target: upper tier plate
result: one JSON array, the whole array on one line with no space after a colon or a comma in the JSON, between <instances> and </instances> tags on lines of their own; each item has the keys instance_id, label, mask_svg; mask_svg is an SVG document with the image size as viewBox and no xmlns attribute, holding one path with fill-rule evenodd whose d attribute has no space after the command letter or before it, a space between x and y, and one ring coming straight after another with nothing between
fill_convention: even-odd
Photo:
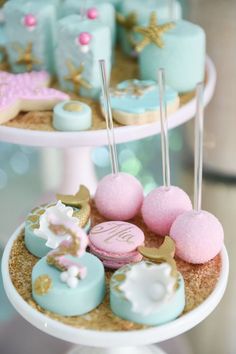
<instances>
[{"instance_id":1,"label":"upper tier plate","mask_svg":"<svg viewBox=\"0 0 236 354\"><path fill-rule=\"evenodd\" d=\"M202 321L213 311L220 301L224 293L227 284L229 265L227 252L224 246L221 253L222 265L220 275L216 286L213 291L203 303L193 310L173 321L164 325L159 326L146 329L130 331L119 331L115 332L90 330L81 329L70 326L48 317L30 306L19 294L12 283L9 271L9 260L14 241L16 240L23 227L23 225L14 232L5 249L2 261L3 277L4 288L11 303L22 316L33 325L44 332L48 334L72 343L90 346L105 347L135 346L161 342L176 336L192 328Z\"/></svg>"},{"instance_id":2,"label":"upper tier plate","mask_svg":"<svg viewBox=\"0 0 236 354\"><path fill-rule=\"evenodd\" d=\"M107 133L105 129L101 129L78 132L64 132L50 131L23 129L10 126L0 126L0 141L31 146L48 147L63 147L96 146L107 145ZM115 127L115 135L117 143L122 143L137 140L158 134L160 133L160 122L150 123L151 124ZM181 125L194 117L196 110L196 99L187 97L186 102L182 104L178 111L169 116L168 123L170 129ZM206 72L207 78L204 91L204 105L206 106L210 101L214 92L216 81L216 71L213 63L209 57L206 60ZM119 67L117 70L120 72Z\"/></svg>"}]
</instances>

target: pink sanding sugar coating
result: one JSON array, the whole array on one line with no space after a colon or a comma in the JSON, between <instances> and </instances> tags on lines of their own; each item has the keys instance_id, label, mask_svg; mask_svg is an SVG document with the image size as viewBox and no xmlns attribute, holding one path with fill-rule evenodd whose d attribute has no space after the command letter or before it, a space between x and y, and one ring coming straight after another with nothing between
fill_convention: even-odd
<instances>
[{"instance_id":1,"label":"pink sanding sugar coating","mask_svg":"<svg viewBox=\"0 0 236 354\"><path fill-rule=\"evenodd\" d=\"M115 175L111 174L106 176L99 182L95 196L95 203L98 210L103 216L110 220L117 220L123 221L128 220L134 217L139 211L141 207L143 200L143 189L139 181L134 177L126 173L119 173Z\"/></svg>"},{"instance_id":2,"label":"pink sanding sugar coating","mask_svg":"<svg viewBox=\"0 0 236 354\"><path fill-rule=\"evenodd\" d=\"M168 190L166 187L162 186L150 192L145 199L142 208L142 215L145 223L149 229L159 235L164 236L169 235L170 229L173 223L178 216L183 213L192 209L192 204L187 194L181 189L175 186L171 186Z\"/></svg>"},{"instance_id":3,"label":"pink sanding sugar coating","mask_svg":"<svg viewBox=\"0 0 236 354\"><path fill-rule=\"evenodd\" d=\"M206 211L202 211L198 212L194 211L189 211L179 216L172 225L170 232L170 236L175 240L176 246L176 254L182 259L187 262L195 264L202 264L207 262L214 258L222 249L224 238L224 233L222 225L214 215Z\"/></svg>"}]
</instances>

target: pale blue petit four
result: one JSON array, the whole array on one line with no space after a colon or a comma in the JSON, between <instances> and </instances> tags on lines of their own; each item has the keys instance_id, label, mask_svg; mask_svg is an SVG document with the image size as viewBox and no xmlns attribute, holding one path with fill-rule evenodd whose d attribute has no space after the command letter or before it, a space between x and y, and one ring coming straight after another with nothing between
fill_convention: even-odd
<instances>
[{"instance_id":1,"label":"pale blue petit four","mask_svg":"<svg viewBox=\"0 0 236 354\"><path fill-rule=\"evenodd\" d=\"M175 279L171 274L171 267L166 263L159 264L143 261L141 263L125 266L114 273L111 279L110 290L110 303L113 313L119 317L140 324L157 326L173 320L180 316L184 309L185 305L185 298L184 281L182 275L178 273L177 285Z\"/></svg>"},{"instance_id":2,"label":"pale blue petit four","mask_svg":"<svg viewBox=\"0 0 236 354\"><path fill-rule=\"evenodd\" d=\"M202 28L192 23L182 20L178 21L163 33L159 32L162 25L167 25L166 29L171 24L154 24L153 19L149 24L157 33L156 37L159 42L154 43L147 32L145 33L147 28L144 26L137 30L144 35L144 39L140 42L139 47L140 52L139 57L139 61L140 75L143 80L148 80L155 79L159 68L165 68L166 84L170 86L179 92L186 92L194 90L197 83L204 80L205 66L205 34Z\"/></svg>"},{"instance_id":3,"label":"pale blue petit four","mask_svg":"<svg viewBox=\"0 0 236 354\"><path fill-rule=\"evenodd\" d=\"M92 21L94 20L98 20L105 25L108 26L111 32L112 41L113 45L115 44L116 32L116 24L115 11L114 6L109 3L105 1L87 0L86 3L86 11L85 16ZM64 17L74 14L81 14L81 10L83 6L84 0L65 0L62 6L62 12Z\"/></svg>"},{"instance_id":4,"label":"pale blue petit four","mask_svg":"<svg viewBox=\"0 0 236 354\"><path fill-rule=\"evenodd\" d=\"M125 125L142 124L148 123L156 121L160 118L159 93L159 88L156 82L151 80L142 81L134 79L135 80L129 80L119 83L115 88L110 90L110 100L114 119L121 124ZM170 114L177 110L179 103L179 97L177 91L170 87L166 87L165 100L167 107L167 113ZM103 110L103 99L101 95L101 100L102 112Z\"/></svg>"},{"instance_id":5,"label":"pale blue petit four","mask_svg":"<svg viewBox=\"0 0 236 354\"><path fill-rule=\"evenodd\" d=\"M48 264L46 257L42 258L34 267L32 273L32 291L33 297L39 306L48 311L64 316L76 316L86 314L101 304L105 295L105 273L103 264L98 258L88 253L86 253L80 258L69 256L70 255L65 256L66 261L71 262L75 265L63 273L58 269L53 266ZM73 270L76 264L77 264L79 268L83 267L86 268L86 276L75 283L76 278Z\"/></svg>"},{"instance_id":6,"label":"pale blue petit four","mask_svg":"<svg viewBox=\"0 0 236 354\"><path fill-rule=\"evenodd\" d=\"M139 0L124 0L121 4L119 13L118 18L118 23L120 23L119 35L119 39L123 52L130 55L134 53L135 44L140 38L138 34L133 31L134 26L143 25L148 23L151 13L155 12L160 20L165 21L170 20L170 17L173 16L172 20L177 20L181 19L182 15L182 11L180 3L177 1L174 2L173 11L173 15L170 6L170 2L166 0L151 0L147 1Z\"/></svg>"},{"instance_id":7,"label":"pale blue petit four","mask_svg":"<svg viewBox=\"0 0 236 354\"><path fill-rule=\"evenodd\" d=\"M40 217L44 214L47 209L57 204L56 203L52 203L40 206L32 210L27 217L25 223L25 234L24 239L26 247L29 251L31 253L37 257L41 258L47 255L53 248L46 246L47 240L39 236L35 232L40 226ZM91 223L90 218L83 228L86 233L90 230ZM78 217L80 209L73 207L73 217Z\"/></svg>"},{"instance_id":8,"label":"pale blue petit four","mask_svg":"<svg viewBox=\"0 0 236 354\"><path fill-rule=\"evenodd\" d=\"M104 59L106 63L108 79L110 78L112 49L111 40L111 36L109 28L97 20L92 21L87 19L83 20L77 15L72 15L64 18L59 21L58 30L58 35L60 40L56 49L57 73L61 87L67 90L73 91L80 95L89 97L98 98L101 88L101 84L99 63L99 59Z\"/></svg>"},{"instance_id":9,"label":"pale blue petit four","mask_svg":"<svg viewBox=\"0 0 236 354\"><path fill-rule=\"evenodd\" d=\"M7 1L3 8L3 11L5 19L5 29L7 40L7 44L6 46L11 68L14 72L21 72L44 69L50 72L54 72L54 49L56 41L56 31L57 9L54 2L17 0Z\"/></svg>"},{"instance_id":10,"label":"pale blue petit four","mask_svg":"<svg viewBox=\"0 0 236 354\"><path fill-rule=\"evenodd\" d=\"M90 129L92 124L92 110L88 105L78 101L64 101L54 106L53 117L53 127L58 130L63 131L81 131Z\"/></svg>"}]
</instances>

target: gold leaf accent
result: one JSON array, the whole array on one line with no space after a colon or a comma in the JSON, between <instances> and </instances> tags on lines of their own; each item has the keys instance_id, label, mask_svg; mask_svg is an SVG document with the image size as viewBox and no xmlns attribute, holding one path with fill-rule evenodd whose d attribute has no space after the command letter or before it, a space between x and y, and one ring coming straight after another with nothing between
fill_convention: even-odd
<instances>
[{"instance_id":1,"label":"gold leaf accent","mask_svg":"<svg viewBox=\"0 0 236 354\"><path fill-rule=\"evenodd\" d=\"M114 280L118 282L121 282L125 280L126 279L126 275L121 273L120 274L114 275Z\"/></svg>"},{"instance_id":2,"label":"gold leaf accent","mask_svg":"<svg viewBox=\"0 0 236 354\"><path fill-rule=\"evenodd\" d=\"M47 294L52 287L52 279L47 275L40 275L35 281L33 287L34 285L34 291L36 295L42 296Z\"/></svg>"},{"instance_id":3,"label":"gold leaf accent","mask_svg":"<svg viewBox=\"0 0 236 354\"><path fill-rule=\"evenodd\" d=\"M28 220L29 221L33 223L36 223L38 221L39 217L38 216L34 214L34 215L27 216L29 217L27 218Z\"/></svg>"}]
</instances>

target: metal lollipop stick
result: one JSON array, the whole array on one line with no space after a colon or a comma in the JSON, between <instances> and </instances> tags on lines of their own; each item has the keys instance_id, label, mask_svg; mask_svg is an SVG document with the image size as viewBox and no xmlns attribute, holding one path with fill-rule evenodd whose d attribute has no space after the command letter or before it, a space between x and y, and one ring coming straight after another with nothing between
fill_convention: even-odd
<instances>
[{"instance_id":1,"label":"metal lollipop stick","mask_svg":"<svg viewBox=\"0 0 236 354\"><path fill-rule=\"evenodd\" d=\"M160 111L161 131L161 135L162 157L162 162L163 178L163 182L164 186L168 189L170 188L170 169L169 148L168 129L167 114L167 110L165 98L165 76L164 69L159 69L158 72L159 97L160 101Z\"/></svg>"},{"instance_id":2,"label":"metal lollipop stick","mask_svg":"<svg viewBox=\"0 0 236 354\"><path fill-rule=\"evenodd\" d=\"M113 174L117 174L119 172L118 163L117 153L115 140L113 122L111 106L110 100L109 91L106 74L106 70L105 61L103 60L99 60L100 67L102 80L102 90L104 101L104 107L105 115L107 130L107 134L111 161L112 171Z\"/></svg>"},{"instance_id":3,"label":"metal lollipop stick","mask_svg":"<svg viewBox=\"0 0 236 354\"><path fill-rule=\"evenodd\" d=\"M204 126L203 122L204 118L204 101L203 103L204 83L199 83L196 88L196 97L197 103L195 123L195 149L194 172L194 210L198 212L201 210L202 196L202 181L203 159L203 140Z\"/></svg>"}]
</instances>

